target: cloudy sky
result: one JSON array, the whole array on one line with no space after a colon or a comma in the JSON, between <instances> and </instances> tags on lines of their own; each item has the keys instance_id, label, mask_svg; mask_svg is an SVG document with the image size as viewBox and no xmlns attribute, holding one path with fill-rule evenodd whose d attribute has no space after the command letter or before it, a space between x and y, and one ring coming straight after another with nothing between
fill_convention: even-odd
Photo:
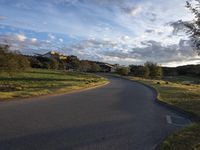
<instances>
[{"instance_id":1,"label":"cloudy sky","mask_svg":"<svg viewBox=\"0 0 200 150\"><path fill-rule=\"evenodd\" d=\"M185 0L172 0L168 1L160 0L0 0L0 43L10 43L14 49L20 49L24 54L44 53L50 50L55 50L70 55L76 55L82 59L87 59L127 65L130 64L141 64L147 61L153 61L163 65L174 66L188 64L196 64L200 63L200 58L190 47L184 34L174 35L172 26L170 24L179 20L191 20L192 16L189 11L185 8Z\"/></svg>"}]
</instances>

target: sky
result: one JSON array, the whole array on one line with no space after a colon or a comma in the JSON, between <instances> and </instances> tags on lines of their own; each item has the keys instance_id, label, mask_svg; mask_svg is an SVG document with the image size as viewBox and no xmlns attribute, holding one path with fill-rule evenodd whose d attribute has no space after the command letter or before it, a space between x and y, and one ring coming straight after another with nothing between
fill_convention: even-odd
<instances>
[{"instance_id":1,"label":"sky","mask_svg":"<svg viewBox=\"0 0 200 150\"><path fill-rule=\"evenodd\" d=\"M197 54L189 45L188 38L184 33L174 34L171 24L180 20L187 21L193 18L190 12L186 9L184 0L172 0L168 1L160 0L77 0L0 0L0 43L7 43L11 45L13 49L19 50L24 54L32 55L38 53L42 54L52 50L60 52L67 55L75 55L82 59L86 59L124 65L135 64L142 64L147 61L152 61L165 66L177 66L189 64L200 64L200 58Z\"/></svg>"}]
</instances>

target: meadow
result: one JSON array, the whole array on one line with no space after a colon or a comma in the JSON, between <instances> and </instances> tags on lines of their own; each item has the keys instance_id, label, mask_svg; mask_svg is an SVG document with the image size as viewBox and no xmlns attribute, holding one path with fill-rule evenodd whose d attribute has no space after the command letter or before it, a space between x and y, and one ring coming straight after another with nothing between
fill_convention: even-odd
<instances>
[{"instance_id":1,"label":"meadow","mask_svg":"<svg viewBox=\"0 0 200 150\"><path fill-rule=\"evenodd\" d=\"M40 69L28 69L30 70L15 73L9 74L5 72L0 72L0 100L10 99L17 98L24 98L38 96L43 95L54 94L65 93L73 91L96 86L101 85L107 83L107 80L101 77L92 74L76 72L60 71Z\"/></svg>"}]
</instances>

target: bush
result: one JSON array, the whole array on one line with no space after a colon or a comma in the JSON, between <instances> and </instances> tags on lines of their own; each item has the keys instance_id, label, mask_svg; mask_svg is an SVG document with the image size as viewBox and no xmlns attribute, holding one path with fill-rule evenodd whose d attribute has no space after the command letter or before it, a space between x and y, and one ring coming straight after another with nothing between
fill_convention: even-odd
<instances>
[{"instance_id":1,"label":"bush","mask_svg":"<svg viewBox=\"0 0 200 150\"><path fill-rule=\"evenodd\" d=\"M80 61L76 56L68 56L66 61L67 67L67 69L70 69L79 70L81 62Z\"/></svg>"},{"instance_id":2,"label":"bush","mask_svg":"<svg viewBox=\"0 0 200 150\"><path fill-rule=\"evenodd\" d=\"M58 69L59 65L58 61L52 58L50 58L49 61L49 65L50 69Z\"/></svg>"},{"instance_id":3,"label":"bush","mask_svg":"<svg viewBox=\"0 0 200 150\"><path fill-rule=\"evenodd\" d=\"M149 68L145 66L137 66L131 65L130 67L131 73L133 76L147 78L149 77L149 72L150 74L149 69Z\"/></svg>"},{"instance_id":4,"label":"bush","mask_svg":"<svg viewBox=\"0 0 200 150\"><path fill-rule=\"evenodd\" d=\"M58 63L58 69L61 70L65 70L66 68L65 61L61 60L59 60Z\"/></svg>"},{"instance_id":5,"label":"bush","mask_svg":"<svg viewBox=\"0 0 200 150\"><path fill-rule=\"evenodd\" d=\"M19 70L27 70L25 69L30 68L30 61L29 61L27 57L26 59L26 57L19 54L18 56L17 54L17 57L19 68L22 68Z\"/></svg>"},{"instance_id":6,"label":"bush","mask_svg":"<svg viewBox=\"0 0 200 150\"><path fill-rule=\"evenodd\" d=\"M91 70L91 66L89 62L90 61L85 60L81 60L83 61L80 61L79 70L83 72L87 72Z\"/></svg>"},{"instance_id":7,"label":"bush","mask_svg":"<svg viewBox=\"0 0 200 150\"><path fill-rule=\"evenodd\" d=\"M119 68L115 71L120 75L128 75L129 71L130 70L126 67L121 67L123 68Z\"/></svg>"},{"instance_id":8,"label":"bush","mask_svg":"<svg viewBox=\"0 0 200 150\"><path fill-rule=\"evenodd\" d=\"M162 76L162 68L158 65L155 63L151 62L147 62L143 65L148 68L149 68L149 77L152 78L161 78Z\"/></svg>"},{"instance_id":9,"label":"bush","mask_svg":"<svg viewBox=\"0 0 200 150\"><path fill-rule=\"evenodd\" d=\"M86 60L82 60L81 62L80 60L79 70L83 72L99 72L101 69L99 65L98 65L94 62Z\"/></svg>"},{"instance_id":10,"label":"bush","mask_svg":"<svg viewBox=\"0 0 200 150\"><path fill-rule=\"evenodd\" d=\"M42 68L42 64L37 58L31 57L30 59L29 57L30 65L33 69L34 68Z\"/></svg>"},{"instance_id":11,"label":"bush","mask_svg":"<svg viewBox=\"0 0 200 150\"><path fill-rule=\"evenodd\" d=\"M30 61L31 66L32 68L36 68L51 69L58 69L59 67L59 63L56 59L52 58L42 57L34 57L29 59Z\"/></svg>"},{"instance_id":12,"label":"bush","mask_svg":"<svg viewBox=\"0 0 200 150\"><path fill-rule=\"evenodd\" d=\"M95 63L91 63L90 73L91 72L97 72L101 71L101 70L100 66Z\"/></svg>"},{"instance_id":13,"label":"bush","mask_svg":"<svg viewBox=\"0 0 200 150\"><path fill-rule=\"evenodd\" d=\"M30 63L28 59L25 56L21 55L18 51L18 53L15 51L11 51L9 46L7 45L0 45L0 70L3 71L10 73L19 71L24 70L30 67Z\"/></svg>"}]
</instances>

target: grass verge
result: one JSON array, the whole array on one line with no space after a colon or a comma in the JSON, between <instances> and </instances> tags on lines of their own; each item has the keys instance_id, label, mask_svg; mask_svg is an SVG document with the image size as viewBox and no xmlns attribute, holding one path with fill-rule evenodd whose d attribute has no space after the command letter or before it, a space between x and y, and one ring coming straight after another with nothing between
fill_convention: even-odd
<instances>
[{"instance_id":1,"label":"grass verge","mask_svg":"<svg viewBox=\"0 0 200 150\"><path fill-rule=\"evenodd\" d=\"M141 79L143 78L132 77L128 76L130 77L124 77L131 80L138 81L148 85L156 89L158 94L158 100L169 104L177 107L185 111L200 117L200 85L194 84L182 84L182 82L176 80L176 79L180 79L180 77L171 78L171 82L169 81L159 80ZM200 150L200 123L195 123L183 129L182 129L166 138L164 142L161 145L160 149L163 150Z\"/></svg>"},{"instance_id":2,"label":"grass verge","mask_svg":"<svg viewBox=\"0 0 200 150\"><path fill-rule=\"evenodd\" d=\"M58 71L39 69L32 69L30 70L15 74L12 76L8 76L8 74L4 72L0 72L0 100L10 99L17 98L24 98L43 95L52 94L56 94L74 91L74 90L78 90L92 87L105 84L108 82L105 78L100 77L93 74L80 73L76 72L70 72Z\"/></svg>"}]
</instances>

